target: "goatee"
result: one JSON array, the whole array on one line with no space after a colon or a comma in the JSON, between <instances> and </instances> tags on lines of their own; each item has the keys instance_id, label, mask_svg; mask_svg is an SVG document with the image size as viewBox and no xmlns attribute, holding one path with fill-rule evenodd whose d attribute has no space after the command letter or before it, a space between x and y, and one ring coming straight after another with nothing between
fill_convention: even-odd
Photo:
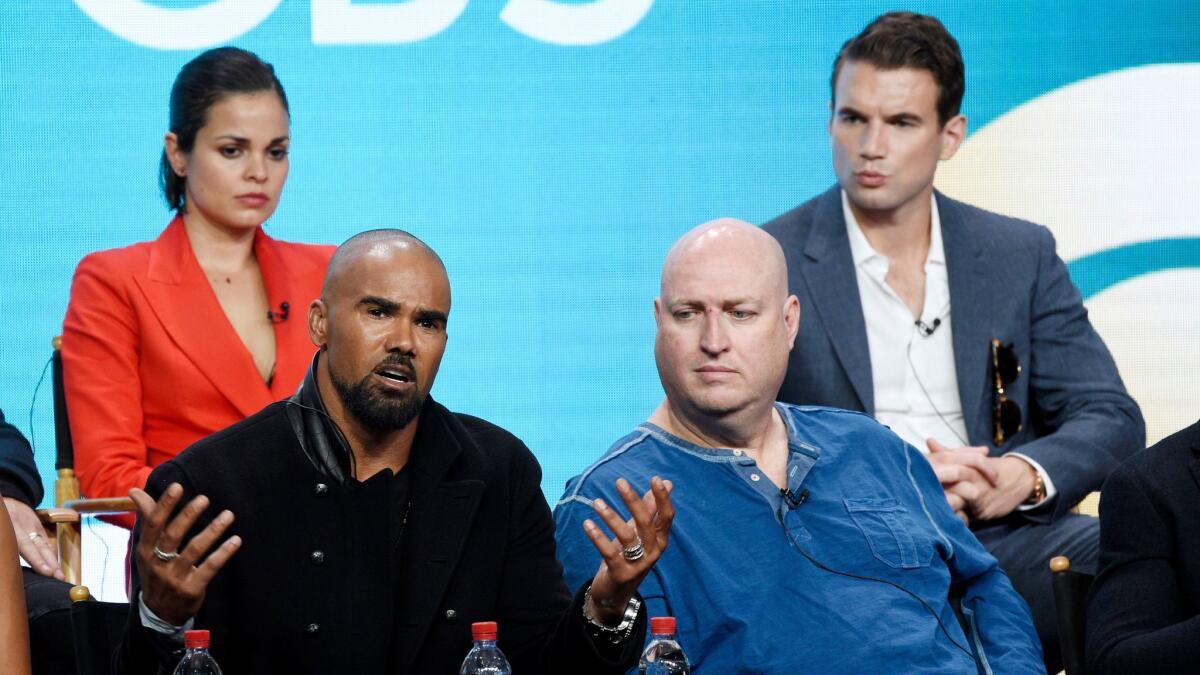
<instances>
[{"instance_id":1,"label":"goatee","mask_svg":"<svg viewBox=\"0 0 1200 675\"><path fill-rule=\"evenodd\" d=\"M426 395L416 386L415 377L411 392L407 394L399 394L380 390L373 381L373 372L354 384L341 379L331 368L329 374L334 387L347 411L367 428L379 430L396 430L404 428L420 414ZM403 365L415 371L409 358L403 357L386 359L381 365Z\"/></svg>"}]
</instances>

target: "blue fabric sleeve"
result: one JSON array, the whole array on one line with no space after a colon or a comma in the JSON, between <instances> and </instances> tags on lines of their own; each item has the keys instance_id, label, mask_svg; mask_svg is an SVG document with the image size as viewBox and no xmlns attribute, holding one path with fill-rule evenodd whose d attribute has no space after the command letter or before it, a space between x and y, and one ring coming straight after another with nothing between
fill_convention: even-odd
<instances>
[{"instance_id":1,"label":"blue fabric sleeve","mask_svg":"<svg viewBox=\"0 0 1200 675\"><path fill-rule=\"evenodd\" d=\"M600 562L600 556L583 529L583 520L593 517L594 512L590 505L590 500L581 496L570 497L566 494L554 510L556 533L557 554L564 571L564 578L569 588L578 588L584 583L594 577ZM568 495L572 492L569 485Z\"/></svg>"},{"instance_id":2,"label":"blue fabric sleeve","mask_svg":"<svg viewBox=\"0 0 1200 675\"><path fill-rule=\"evenodd\" d=\"M961 520L956 517L945 498L943 490L927 460L915 448L905 445L909 474L918 490L928 515L953 548L953 552L947 561L952 585L963 589L962 611L974 629L969 637L987 672L1008 674L1045 672L1042 651L1027 604L1016 592L995 558L986 550Z\"/></svg>"}]
</instances>

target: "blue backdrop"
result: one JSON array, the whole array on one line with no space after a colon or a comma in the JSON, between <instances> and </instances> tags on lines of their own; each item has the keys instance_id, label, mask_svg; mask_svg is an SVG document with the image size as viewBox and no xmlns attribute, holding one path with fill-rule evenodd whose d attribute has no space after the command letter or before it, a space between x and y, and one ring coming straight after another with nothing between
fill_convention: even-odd
<instances>
[{"instance_id":1,"label":"blue backdrop","mask_svg":"<svg viewBox=\"0 0 1200 675\"><path fill-rule=\"evenodd\" d=\"M155 184L170 85L180 66L205 47L227 42L253 50L276 65L292 106L292 171L281 206L267 227L279 239L335 243L362 229L391 226L412 230L439 251L449 267L454 293L450 344L433 394L449 406L500 423L527 441L544 466L546 494L556 499L565 481L651 412L662 395L653 362L651 307L662 257L672 240L695 224L726 214L762 223L833 183L826 133L829 69L839 45L889 5L874 2L792 1L608 0L558 3L562 15L519 24L519 11L547 10L531 0L411 1L279 0L126 0L124 13L98 19L95 0L5 3L0 8L0 300L0 409L36 441L37 458L48 483L54 464L49 383L33 395L64 313L73 267L86 252L154 238L170 219ZM954 2L910 2L907 8L938 15L962 44L967 70L966 112L973 132L1044 94L1094 76L1139 66L1200 63L1200 4L1187 2ZM207 37L134 12L138 5L177 12L243 7L213 25L247 24L237 35ZM395 9L400 4L446 26L425 36L378 35L385 21L350 21L354 11ZM1109 285L1166 267L1196 267L1199 248L1167 246L1127 269L1102 263ZM1052 187L1060 201L1092 199L1087 185L1068 179ZM601 13L576 22L571 13L590 10ZM1127 138L1135 130L1113 127L1113 137ZM587 32L611 24L610 36ZM1193 211L1186 226L1200 236ZM1171 338L1196 341L1195 331ZM462 9L447 22L448 6Z\"/></svg>"}]
</instances>

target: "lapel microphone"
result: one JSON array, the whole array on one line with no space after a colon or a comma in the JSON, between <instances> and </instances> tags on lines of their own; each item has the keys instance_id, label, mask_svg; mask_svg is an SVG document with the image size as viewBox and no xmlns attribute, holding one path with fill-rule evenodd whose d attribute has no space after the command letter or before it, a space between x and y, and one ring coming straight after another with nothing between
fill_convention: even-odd
<instances>
[{"instance_id":1,"label":"lapel microphone","mask_svg":"<svg viewBox=\"0 0 1200 675\"><path fill-rule=\"evenodd\" d=\"M919 319L914 322L914 324L918 329L919 333L924 337L929 337L933 335L936 330L941 324L942 322L940 318L935 318L931 324L927 324L923 320Z\"/></svg>"},{"instance_id":2,"label":"lapel microphone","mask_svg":"<svg viewBox=\"0 0 1200 675\"><path fill-rule=\"evenodd\" d=\"M267 315L268 320L274 324L284 323L288 318L289 314L289 303L285 301L280 304L278 313L268 310Z\"/></svg>"}]
</instances>

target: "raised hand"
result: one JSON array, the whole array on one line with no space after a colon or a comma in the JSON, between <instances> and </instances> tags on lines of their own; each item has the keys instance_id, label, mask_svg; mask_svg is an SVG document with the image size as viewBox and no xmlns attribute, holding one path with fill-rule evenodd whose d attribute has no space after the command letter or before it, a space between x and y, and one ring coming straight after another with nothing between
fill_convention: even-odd
<instances>
[{"instance_id":1,"label":"raised hand","mask_svg":"<svg viewBox=\"0 0 1200 675\"><path fill-rule=\"evenodd\" d=\"M610 540L590 518L583 522L584 531L602 557L602 561L591 585L590 606L584 609L592 616L609 626L619 623L627 605L642 581L667 547L674 509L670 499L671 483L656 476L651 480L651 489L640 498L627 481L623 478L616 481L616 487L633 518L624 521L602 498L594 500L593 507L599 517L616 537Z\"/></svg>"},{"instance_id":2,"label":"raised hand","mask_svg":"<svg viewBox=\"0 0 1200 675\"><path fill-rule=\"evenodd\" d=\"M206 527L183 546L183 538L208 506L209 499L202 495L193 498L174 518L167 522L183 494L182 486L172 482L157 503L144 491L136 488L129 490L140 514L140 539L136 550L138 574L141 585L142 599L150 610L161 619L177 626L182 625L197 613L203 603L207 585L240 547L242 540L236 535L227 539L210 554L206 554L234 520L234 514L227 510L220 513Z\"/></svg>"}]
</instances>

